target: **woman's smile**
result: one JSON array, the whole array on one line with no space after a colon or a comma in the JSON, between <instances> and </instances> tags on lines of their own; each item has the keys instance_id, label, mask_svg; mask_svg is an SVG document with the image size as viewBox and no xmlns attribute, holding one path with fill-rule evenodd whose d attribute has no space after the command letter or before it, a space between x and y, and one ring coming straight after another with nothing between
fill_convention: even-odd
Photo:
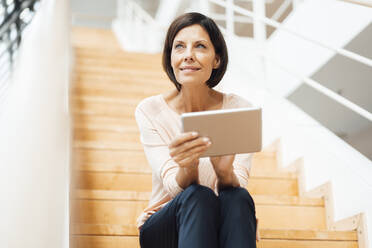
<instances>
[{"instance_id":1,"label":"woman's smile","mask_svg":"<svg viewBox=\"0 0 372 248\"><path fill-rule=\"evenodd\" d=\"M192 66L184 66L179 69L184 73L191 73L199 71L201 69L200 67Z\"/></svg>"}]
</instances>

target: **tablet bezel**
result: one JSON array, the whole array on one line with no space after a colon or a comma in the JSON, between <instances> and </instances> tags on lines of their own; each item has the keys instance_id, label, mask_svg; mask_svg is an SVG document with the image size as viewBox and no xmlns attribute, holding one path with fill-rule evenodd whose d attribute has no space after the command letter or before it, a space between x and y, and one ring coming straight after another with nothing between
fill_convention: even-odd
<instances>
[{"instance_id":1,"label":"tablet bezel","mask_svg":"<svg viewBox=\"0 0 372 248\"><path fill-rule=\"evenodd\" d=\"M198 131L200 136L217 136L215 137L210 137L212 141L212 146L204 153L200 157L217 156L231 154L248 153L257 152L262 150L262 108L260 107L253 106L250 107L227 109L192 112L181 114L181 128L182 132L185 132L185 123L187 123L186 131ZM233 119L229 126L240 126L241 134L236 130L231 130L228 133L234 137L222 136L227 134L222 132L222 128L216 127L211 120L214 119L222 122L222 125L229 122L229 118ZM242 140L241 135L248 135L253 139L249 140ZM252 129L248 130L242 130L243 124ZM205 131L201 131L194 126L202 126ZM214 147L213 140L218 140L219 144ZM229 147L223 147L222 141L226 142ZM210 130L206 130L206 122L211 127ZM217 131L212 129L218 129L220 134L216 134ZM240 112L244 113L239 117L238 113ZM224 125L224 131L228 130ZM247 118L249 117L254 119L249 120Z\"/></svg>"}]
</instances>

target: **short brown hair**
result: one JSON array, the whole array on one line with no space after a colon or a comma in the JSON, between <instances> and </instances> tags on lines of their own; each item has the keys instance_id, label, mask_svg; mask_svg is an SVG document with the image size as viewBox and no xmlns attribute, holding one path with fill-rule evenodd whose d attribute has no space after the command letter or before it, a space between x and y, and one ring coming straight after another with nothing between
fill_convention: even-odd
<instances>
[{"instance_id":1,"label":"short brown hair","mask_svg":"<svg viewBox=\"0 0 372 248\"><path fill-rule=\"evenodd\" d=\"M216 55L220 58L220 63L219 68L213 69L210 77L207 82L208 87L213 88L220 82L224 75L227 67L228 61L228 54L226 44L222 34L215 22L210 18L202 14L195 12L191 12L182 15L175 19L171 24L167 32L163 52L162 60L163 68L172 82L174 83L178 91L180 91L182 86L176 79L171 65L171 59L172 45L175 37L180 30L188 26L196 24L200 25L208 34L213 45Z\"/></svg>"}]
</instances>

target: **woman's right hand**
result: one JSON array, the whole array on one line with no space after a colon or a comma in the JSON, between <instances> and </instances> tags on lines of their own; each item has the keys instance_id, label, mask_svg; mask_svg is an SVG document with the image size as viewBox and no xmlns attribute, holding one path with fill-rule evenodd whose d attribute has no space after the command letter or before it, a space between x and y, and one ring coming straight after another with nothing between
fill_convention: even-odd
<instances>
[{"instance_id":1,"label":"woman's right hand","mask_svg":"<svg viewBox=\"0 0 372 248\"><path fill-rule=\"evenodd\" d=\"M170 155L174 161L178 163L180 167L187 168L196 168L199 163L199 159L200 155L204 153L208 148L211 144L209 138L205 137L201 137L195 132L185 132L187 133L182 133L176 136L172 141L169 146Z\"/></svg>"}]
</instances>

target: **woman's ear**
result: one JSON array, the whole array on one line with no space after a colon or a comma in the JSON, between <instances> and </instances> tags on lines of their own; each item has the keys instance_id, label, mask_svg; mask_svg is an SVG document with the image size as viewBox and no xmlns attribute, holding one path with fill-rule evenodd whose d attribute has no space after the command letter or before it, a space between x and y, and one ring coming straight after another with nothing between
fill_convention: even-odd
<instances>
[{"instance_id":1,"label":"woman's ear","mask_svg":"<svg viewBox=\"0 0 372 248\"><path fill-rule=\"evenodd\" d=\"M217 55L216 54L213 64L213 69L217 69L220 65L220 57Z\"/></svg>"}]
</instances>

